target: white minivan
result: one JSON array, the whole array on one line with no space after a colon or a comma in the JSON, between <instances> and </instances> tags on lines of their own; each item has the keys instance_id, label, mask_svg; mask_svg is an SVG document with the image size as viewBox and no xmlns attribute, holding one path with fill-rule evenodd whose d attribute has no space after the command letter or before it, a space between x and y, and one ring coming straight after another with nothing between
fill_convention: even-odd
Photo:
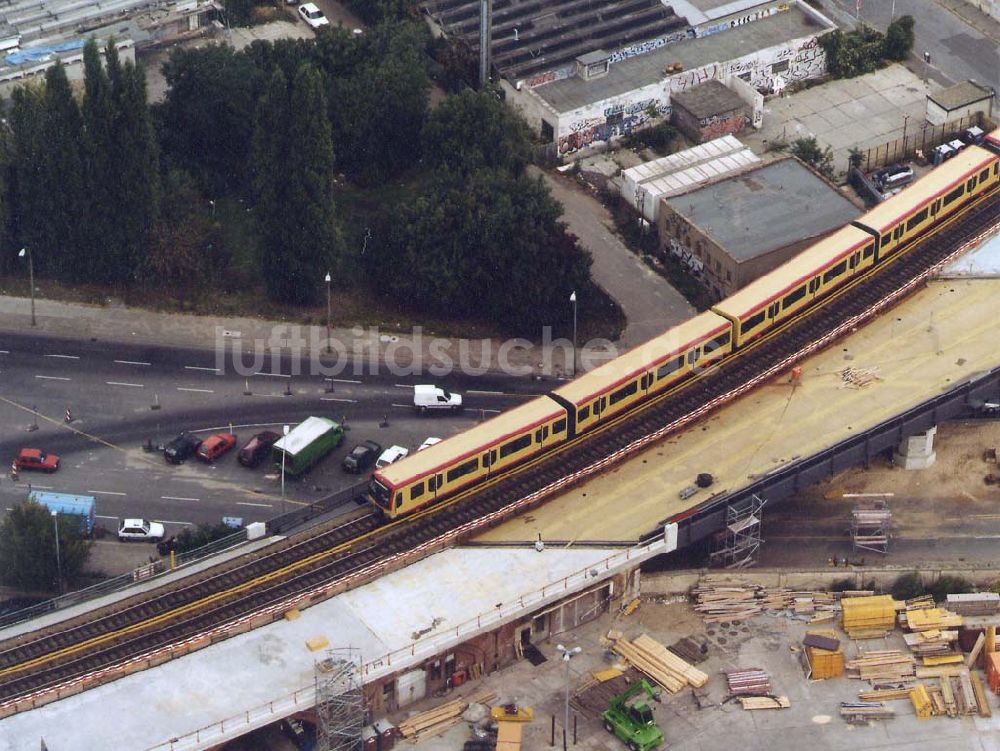
<instances>
[{"instance_id":1,"label":"white minivan","mask_svg":"<svg viewBox=\"0 0 1000 751\"><path fill-rule=\"evenodd\" d=\"M457 411L462 409L462 395L451 393L441 388L431 385L415 385L414 390L414 407L420 413L425 413L429 410L442 410Z\"/></svg>"}]
</instances>

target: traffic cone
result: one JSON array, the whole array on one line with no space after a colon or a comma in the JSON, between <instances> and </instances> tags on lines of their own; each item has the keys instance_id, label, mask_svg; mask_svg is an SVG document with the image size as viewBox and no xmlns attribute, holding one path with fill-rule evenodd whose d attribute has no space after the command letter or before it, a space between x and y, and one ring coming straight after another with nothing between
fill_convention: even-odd
<instances>
[{"instance_id":1,"label":"traffic cone","mask_svg":"<svg viewBox=\"0 0 1000 751\"><path fill-rule=\"evenodd\" d=\"M70 408L68 406L65 411L65 415L64 419L66 423L71 423L74 419Z\"/></svg>"}]
</instances>

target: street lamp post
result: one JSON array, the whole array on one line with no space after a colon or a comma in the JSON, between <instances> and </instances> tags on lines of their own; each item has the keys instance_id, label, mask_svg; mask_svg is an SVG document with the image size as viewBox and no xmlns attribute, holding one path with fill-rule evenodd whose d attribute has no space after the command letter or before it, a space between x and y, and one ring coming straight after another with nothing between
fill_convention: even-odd
<instances>
[{"instance_id":1,"label":"street lamp post","mask_svg":"<svg viewBox=\"0 0 1000 751\"><path fill-rule=\"evenodd\" d=\"M556 648L562 655L562 659L565 663L566 669L565 699L564 710L563 747L565 751L567 746L567 737L569 725L569 706L570 684L570 663L571 659L582 651L580 647L576 647L569 649L560 644Z\"/></svg>"},{"instance_id":2,"label":"street lamp post","mask_svg":"<svg viewBox=\"0 0 1000 751\"><path fill-rule=\"evenodd\" d=\"M61 562L59 542L58 511L52 510L51 515L54 521L57 570L57 590L59 594L62 594L62 585Z\"/></svg>"},{"instance_id":3,"label":"street lamp post","mask_svg":"<svg viewBox=\"0 0 1000 751\"><path fill-rule=\"evenodd\" d=\"M211 207L211 209L213 220L215 216L216 201L211 199L208 201Z\"/></svg>"},{"instance_id":4,"label":"street lamp post","mask_svg":"<svg viewBox=\"0 0 1000 751\"><path fill-rule=\"evenodd\" d=\"M330 272L326 272L325 280L327 287L327 320L326 324L327 332L327 339L326 352L329 353L332 351L331 340L331 282L332 278Z\"/></svg>"},{"instance_id":5,"label":"street lamp post","mask_svg":"<svg viewBox=\"0 0 1000 751\"><path fill-rule=\"evenodd\" d=\"M929 74L929 68L931 61L931 54L927 51L923 51L923 58L925 63L924 68L924 83L926 84L928 80Z\"/></svg>"},{"instance_id":6,"label":"street lamp post","mask_svg":"<svg viewBox=\"0 0 1000 751\"><path fill-rule=\"evenodd\" d=\"M27 247L21 249L18 255L22 258L27 258L29 269L30 298L31 300L31 325L32 327L36 326L35 304L33 274L33 263L31 253Z\"/></svg>"},{"instance_id":7,"label":"street lamp post","mask_svg":"<svg viewBox=\"0 0 1000 751\"><path fill-rule=\"evenodd\" d=\"M573 306L573 363L572 374L575 378L577 363L577 298L575 290L571 293L570 300Z\"/></svg>"},{"instance_id":8,"label":"street lamp post","mask_svg":"<svg viewBox=\"0 0 1000 751\"><path fill-rule=\"evenodd\" d=\"M284 442L282 450L281 469L281 509L283 515L286 509L285 496L285 465L287 458L287 442ZM289 425L283 425L283 434L286 439L289 432Z\"/></svg>"}]
</instances>

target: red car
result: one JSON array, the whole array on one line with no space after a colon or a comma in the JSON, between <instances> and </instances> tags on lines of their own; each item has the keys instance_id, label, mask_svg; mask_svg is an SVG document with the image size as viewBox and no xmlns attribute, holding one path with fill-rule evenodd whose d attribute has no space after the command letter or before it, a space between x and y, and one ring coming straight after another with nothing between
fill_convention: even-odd
<instances>
[{"instance_id":1,"label":"red car","mask_svg":"<svg viewBox=\"0 0 1000 751\"><path fill-rule=\"evenodd\" d=\"M54 472L58 469L60 460L58 456L53 454L47 453L39 449L29 448L22 448L13 462L18 470L38 470L48 472Z\"/></svg>"},{"instance_id":2,"label":"red car","mask_svg":"<svg viewBox=\"0 0 1000 751\"><path fill-rule=\"evenodd\" d=\"M233 448L236 444L237 439L236 436L230 433L220 433L209 436L201 443L196 452L196 456L202 461L210 463Z\"/></svg>"}]
</instances>

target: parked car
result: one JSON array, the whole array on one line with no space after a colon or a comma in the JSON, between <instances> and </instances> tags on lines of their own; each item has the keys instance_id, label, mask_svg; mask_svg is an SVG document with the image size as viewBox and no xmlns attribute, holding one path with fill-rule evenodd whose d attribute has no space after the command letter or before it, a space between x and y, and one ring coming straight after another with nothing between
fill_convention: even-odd
<instances>
[{"instance_id":1,"label":"parked car","mask_svg":"<svg viewBox=\"0 0 1000 751\"><path fill-rule=\"evenodd\" d=\"M35 470L49 472L54 472L58 469L60 461L59 456L34 448L22 448L14 459L14 463L18 470Z\"/></svg>"},{"instance_id":2,"label":"parked car","mask_svg":"<svg viewBox=\"0 0 1000 751\"><path fill-rule=\"evenodd\" d=\"M377 443L370 440L366 440L354 447L344 458L342 462L342 469L347 472L352 473L360 473L365 471L371 466L382 451L382 447Z\"/></svg>"},{"instance_id":3,"label":"parked car","mask_svg":"<svg viewBox=\"0 0 1000 751\"><path fill-rule=\"evenodd\" d=\"M393 445L386 449L378 458L375 464L375 469L380 469L393 463L407 456L409 452L406 448L397 445Z\"/></svg>"},{"instance_id":4,"label":"parked car","mask_svg":"<svg viewBox=\"0 0 1000 751\"><path fill-rule=\"evenodd\" d=\"M431 385L414 385L414 406L418 413L424 414L429 410L442 410L457 411L462 409L462 395L451 393L439 387Z\"/></svg>"},{"instance_id":5,"label":"parked car","mask_svg":"<svg viewBox=\"0 0 1000 751\"><path fill-rule=\"evenodd\" d=\"M118 531L118 538L122 541L155 541L162 540L165 531L163 524L153 521L142 519L123 519L120 523Z\"/></svg>"},{"instance_id":6,"label":"parked car","mask_svg":"<svg viewBox=\"0 0 1000 751\"><path fill-rule=\"evenodd\" d=\"M322 12L315 4L311 3L305 3L299 6L298 11L303 20L313 29L318 29L329 25L329 21Z\"/></svg>"},{"instance_id":7,"label":"parked car","mask_svg":"<svg viewBox=\"0 0 1000 751\"><path fill-rule=\"evenodd\" d=\"M194 455L201 443L201 439L190 433L185 432L181 434L166 445L164 449L164 456L167 462L174 464L180 464Z\"/></svg>"},{"instance_id":8,"label":"parked car","mask_svg":"<svg viewBox=\"0 0 1000 751\"><path fill-rule=\"evenodd\" d=\"M423 441L423 442L417 449L418 452L430 447L441 442L442 439L435 437L429 437Z\"/></svg>"},{"instance_id":9,"label":"parked car","mask_svg":"<svg viewBox=\"0 0 1000 751\"><path fill-rule=\"evenodd\" d=\"M235 435L230 433L218 433L210 436L201 442L197 450L196 455L200 460L210 463L230 450L235 447L237 439Z\"/></svg>"},{"instance_id":10,"label":"parked car","mask_svg":"<svg viewBox=\"0 0 1000 751\"><path fill-rule=\"evenodd\" d=\"M252 468L257 466L263 461L270 456L271 451L274 444L281 436L277 433L272 431L263 431L253 436L240 450L237 457L238 461L245 466Z\"/></svg>"}]
</instances>

